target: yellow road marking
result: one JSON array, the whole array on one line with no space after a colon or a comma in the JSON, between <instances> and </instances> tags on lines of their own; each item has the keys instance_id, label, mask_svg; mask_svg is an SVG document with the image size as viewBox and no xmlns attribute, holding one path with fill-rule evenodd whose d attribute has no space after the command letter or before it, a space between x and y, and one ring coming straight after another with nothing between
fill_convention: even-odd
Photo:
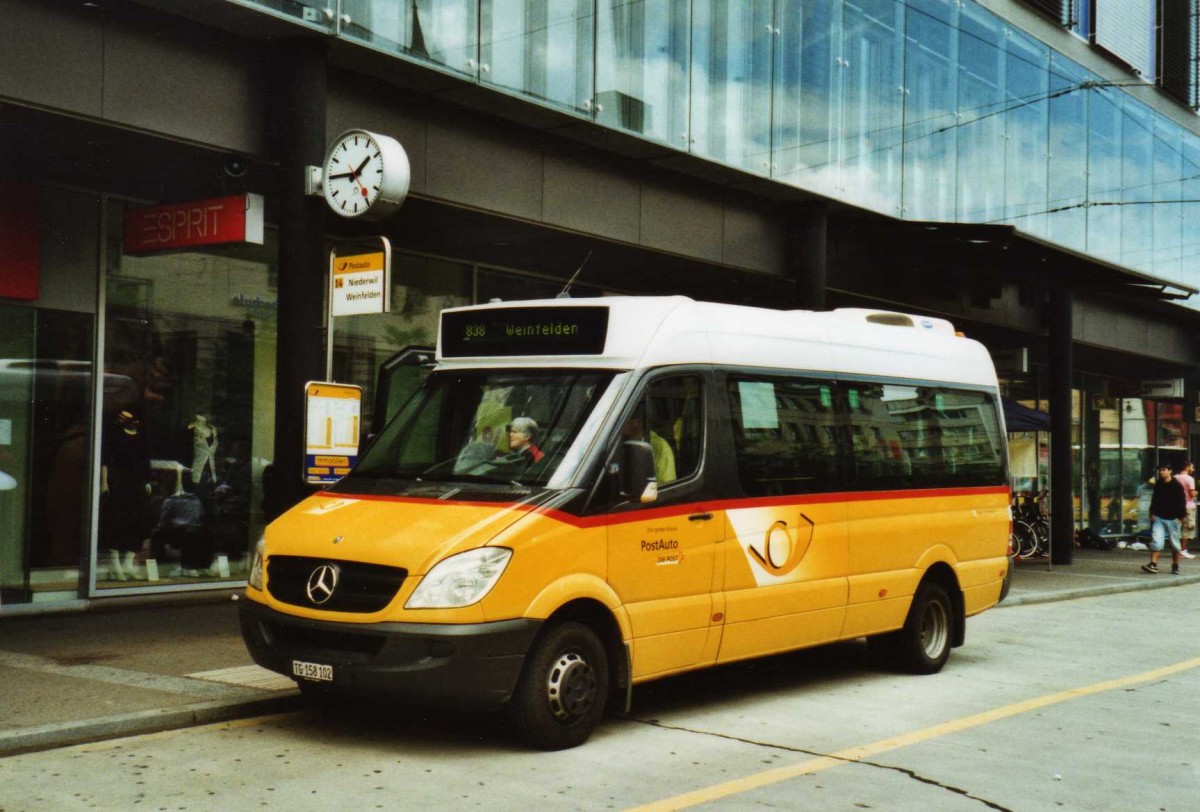
<instances>
[{"instance_id":1,"label":"yellow road marking","mask_svg":"<svg viewBox=\"0 0 1200 812\"><path fill-rule=\"evenodd\" d=\"M987 724L1069 700L1123 688L1160 679L1200 666L1200 658L1195 658L1166 667L1122 678L1114 679L1075 689L1071 689L1015 703L941 724L787 766L765 771L634 808L628 812L662 812L682 809L817 772L848 763L859 762L876 755Z\"/></svg>"}]
</instances>

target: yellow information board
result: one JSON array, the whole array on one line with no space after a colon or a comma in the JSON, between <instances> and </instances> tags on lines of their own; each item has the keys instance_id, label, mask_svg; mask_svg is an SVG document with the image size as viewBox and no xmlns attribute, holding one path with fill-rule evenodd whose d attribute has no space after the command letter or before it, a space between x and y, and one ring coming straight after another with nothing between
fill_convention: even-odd
<instances>
[{"instance_id":1,"label":"yellow information board","mask_svg":"<svg viewBox=\"0 0 1200 812\"><path fill-rule=\"evenodd\" d=\"M357 459L361 435L361 413L362 389L358 386L328 382L310 382L306 384L305 403L305 481L310 484L329 484L337 481L348 472Z\"/></svg>"}]
</instances>

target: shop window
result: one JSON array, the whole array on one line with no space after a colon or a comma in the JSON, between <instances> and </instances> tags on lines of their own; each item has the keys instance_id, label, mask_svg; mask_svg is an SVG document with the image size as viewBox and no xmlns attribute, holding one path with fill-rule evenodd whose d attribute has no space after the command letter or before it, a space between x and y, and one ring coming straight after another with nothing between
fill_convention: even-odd
<instances>
[{"instance_id":1,"label":"shop window","mask_svg":"<svg viewBox=\"0 0 1200 812\"><path fill-rule=\"evenodd\" d=\"M90 315L3 305L0 309L0 605L76 597L80 578L79 564L88 532L89 459L91 444L91 404L93 380L91 365L93 320Z\"/></svg>"},{"instance_id":2,"label":"shop window","mask_svg":"<svg viewBox=\"0 0 1200 812\"><path fill-rule=\"evenodd\" d=\"M106 378L122 384L105 385L101 416L99 517L96 586L163 585L244 578L252 548L262 530L263 474L273 455L274 433L277 292L270 287L270 245L197 253L131 256L113 250L107 275L103 354Z\"/></svg>"},{"instance_id":3,"label":"shop window","mask_svg":"<svg viewBox=\"0 0 1200 812\"><path fill-rule=\"evenodd\" d=\"M497 299L503 301L512 301L555 298L567 286L565 281L535 277L495 270L483 269L478 271L477 284L477 302L487 302ZM569 294L574 298L587 298L601 295L601 291L593 285L580 284L577 279L570 287ZM569 268L564 268L564 272L575 273Z\"/></svg>"}]
</instances>

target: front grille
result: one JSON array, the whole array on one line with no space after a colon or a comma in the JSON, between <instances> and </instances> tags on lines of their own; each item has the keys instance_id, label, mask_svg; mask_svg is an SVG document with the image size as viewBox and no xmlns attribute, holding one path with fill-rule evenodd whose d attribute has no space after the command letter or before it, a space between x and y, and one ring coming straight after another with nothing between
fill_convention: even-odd
<instances>
[{"instance_id":1,"label":"front grille","mask_svg":"<svg viewBox=\"0 0 1200 812\"><path fill-rule=\"evenodd\" d=\"M393 600L407 576L407 569L351 561L279 555L268 557L267 570L267 589L276 600L292 605L338 612L369 613L381 610ZM324 581L325 586L332 586L332 592L324 602L318 602L323 593L319 590L313 592L319 600L315 601L309 597L309 580L322 566L328 566L336 576L336 583L327 571Z\"/></svg>"},{"instance_id":2,"label":"front grille","mask_svg":"<svg viewBox=\"0 0 1200 812\"><path fill-rule=\"evenodd\" d=\"M265 637L270 644L308 651L335 652L346 655L356 655L369 658L377 655L385 642L384 636L351 632L333 631L268 621L264 621L261 625Z\"/></svg>"}]
</instances>

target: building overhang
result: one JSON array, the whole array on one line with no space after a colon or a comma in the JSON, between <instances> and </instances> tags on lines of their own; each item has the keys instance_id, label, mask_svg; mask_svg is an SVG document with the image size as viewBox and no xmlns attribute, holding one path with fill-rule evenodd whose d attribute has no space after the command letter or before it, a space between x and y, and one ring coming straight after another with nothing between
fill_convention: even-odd
<instances>
[{"instance_id":1,"label":"building overhang","mask_svg":"<svg viewBox=\"0 0 1200 812\"><path fill-rule=\"evenodd\" d=\"M1059 245L1006 224L979 224L900 220L857 213L830 216L831 232L844 240L869 244L893 257L904 257L908 264L915 262L934 272L967 269L967 281L1007 282L1047 289L1063 289L1079 292L1103 292L1169 301L1183 301L1200 292L1196 288L1171 280L1160 278Z\"/></svg>"}]
</instances>

